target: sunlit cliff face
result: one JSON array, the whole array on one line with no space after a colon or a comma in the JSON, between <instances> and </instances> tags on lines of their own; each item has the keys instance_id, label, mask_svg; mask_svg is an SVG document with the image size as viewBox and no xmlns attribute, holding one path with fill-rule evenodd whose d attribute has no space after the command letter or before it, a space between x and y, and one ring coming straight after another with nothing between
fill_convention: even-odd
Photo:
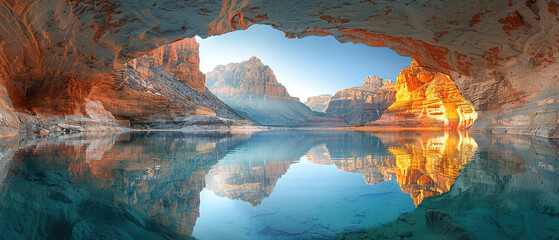
<instances>
[{"instance_id":1,"label":"sunlit cliff face","mask_svg":"<svg viewBox=\"0 0 559 240\"><path fill-rule=\"evenodd\" d=\"M371 154L363 157L339 158L331 158L328 149L322 145L316 146L308 153L307 157L311 163L320 164L335 164L339 169L349 172L361 173L368 184L376 184L390 180L395 176L403 192L410 194L414 201L415 205L419 205L424 198L439 195L449 191L455 180L460 175L459 170L472 159L477 149L477 145L474 139L466 132L452 131L436 134L425 132L413 137L395 138L387 134L375 134L390 151L391 155L383 156Z\"/></svg>"},{"instance_id":2,"label":"sunlit cliff face","mask_svg":"<svg viewBox=\"0 0 559 240\"><path fill-rule=\"evenodd\" d=\"M383 114L378 122L400 122L411 126L419 124L430 126L441 127L449 129L465 129L471 127L477 118L477 114L472 104L462 97L451 76L431 69L419 66L414 60L410 66L403 69L399 75L395 87L396 91L396 102L389 107Z\"/></svg>"}]
</instances>

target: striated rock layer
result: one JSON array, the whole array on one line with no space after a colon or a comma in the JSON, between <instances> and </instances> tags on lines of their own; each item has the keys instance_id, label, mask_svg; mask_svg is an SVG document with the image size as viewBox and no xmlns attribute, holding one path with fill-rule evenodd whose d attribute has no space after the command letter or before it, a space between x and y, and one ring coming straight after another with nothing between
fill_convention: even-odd
<instances>
[{"instance_id":1,"label":"striated rock layer","mask_svg":"<svg viewBox=\"0 0 559 240\"><path fill-rule=\"evenodd\" d=\"M0 130L0 136L7 136L23 132L71 132L94 131L111 131L120 130L121 126L136 127L181 128L192 125L202 125L214 129L228 130L230 124L238 124L229 120L241 120L241 117L205 88L205 77L199 70L199 44L192 38L166 45L148 54L132 60L121 68L106 74L96 74L96 80L88 80L70 74L53 78L46 78L39 82L28 82L29 78L15 77L23 81L7 82L5 106L6 112L2 115L5 121L2 125L6 130ZM205 116L206 118L191 119L195 116Z\"/></svg>"},{"instance_id":2,"label":"striated rock layer","mask_svg":"<svg viewBox=\"0 0 559 240\"><path fill-rule=\"evenodd\" d=\"M2 2L0 9L0 82L5 85L15 106L22 106L26 109L64 114L83 104L91 85L100 75L120 68L127 62L161 46L182 38L198 36L205 37L245 29L254 24L267 24L285 32L287 37L293 38L309 36L333 36L341 42L359 42L373 47L387 46L401 54L410 56L423 66L454 76L460 89L477 110L488 114L488 118L481 121L480 130L490 130L500 126L505 130L520 129L519 133L535 134L550 137L559 136L559 124L555 121L542 122L538 119L542 108L530 104L536 101L556 101L559 97L558 64L559 50L557 22L559 18L559 3L555 0L529 1L412 1L403 3L390 1L266 1L262 0L181 2L166 0L148 0L140 2L131 0L82 1L68 0L22 0ZM556 119L555 111L542 109ZM541 126L547 126L545 131L537 130Z\"/></svg>"},{"instance_id":3,"label":"striated rock layer","mask_svg":"<svg viewBox=\"0 0 559 240\"><path fill-rule=\"evenodd\" d=\"M185 84L191 88L199 92L205 92L205 76L199 69L200 58L199 57L199 45L194 38L190 38L179 41L160 47L148 54L133 60L132 63L135 66L141 66L145 68L153 68L160 67L164 69L176 80ZM139 74L148 77L152 77L152 74L148 71L144 71Z\"/></svg>"},{"instance_id":4,"label":"striated rock layer","mask_svg":"<svg viewBox=\"0 0 559 240\"><path fill-rule=\"evenodd\" d=\"M478 116L474 109L473 105L463 98L449 75L427 68L418 66L417 62L413 61L410 66L403 69L399 75L395 86L396 92L396 102L387 109L378 121L372 123L376 125L392 125L408 127L436 127L458 129L470 128Z\"/></svg>"},{"instance_id":5,"label":"striated rock layer","mask_svg":"<svg viewBox=\"0 0 559 240\"><path fill-rule=\"evenodd\" d=\"M299 101L299 99L290 96L285 87L278 82L272 70L269 66L263 64L258 58L254 56L248 60L238 63L232 63L218 66L212 71L206 74L207 78L207 86L214 94L234 109L240 114L257 122L262 125L285 126L295 126L304 121L315 116L311 109Z\"/></svg>"},{"instance_id":6,"label":"striated rock layer","mask_svg":"<svg viewBox=\"0 0 559 240\"><path fill-rule=\"evenodd\" d=\"M243 119L204 87L205 77L199 70L199 64L198 43L193 39L187 39L160 48L153 52L137 58L126 64L124 68L107 75L98 82L93 89L90 98L101 101L104 107L114 115L117 119L130 122L133 126L172 127L182 127L179 125L193 116L216 116L238 120Z\"/></svg>"},{"instance_id":7,"label":"striated rock layer","mask_svg":"<svg viewBox=\"0 0 559 240\"><path fill-rule=\"evenodd\" d=\"M361 86L346 89L339 91L329 100L325 113L343 117L345 122L351 125L360 123L364 123L376 120L381 116L385 109L389 107L395 100L395 96L394 85L391 80L382 78L375 76L368 76Z\"/></svg>"}]
</instances>

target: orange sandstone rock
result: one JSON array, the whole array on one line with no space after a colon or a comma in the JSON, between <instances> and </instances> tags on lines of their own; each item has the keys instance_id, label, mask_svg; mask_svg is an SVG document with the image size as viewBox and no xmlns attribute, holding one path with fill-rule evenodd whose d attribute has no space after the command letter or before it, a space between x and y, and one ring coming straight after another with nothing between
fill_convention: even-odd
<instances>
[{"instance_id":1,"label":"orange sandstone rock","mask_svg":"<svg viewBox=\"0 0 559 240\"><path fill-rule=\"evenodd\" d=\"M477 115L472 104L462 97L458 89L449 75L432 70L428 68L420 67L414 60L410 66L403 69L397 79L395 87L396 91L396 102L387 109L378 121L372 123L374 124L387 125L403 125L408 127L423 126L430 126L457 129L463 129L471 127L477 117Z\"/></svg>"}]
</instances>

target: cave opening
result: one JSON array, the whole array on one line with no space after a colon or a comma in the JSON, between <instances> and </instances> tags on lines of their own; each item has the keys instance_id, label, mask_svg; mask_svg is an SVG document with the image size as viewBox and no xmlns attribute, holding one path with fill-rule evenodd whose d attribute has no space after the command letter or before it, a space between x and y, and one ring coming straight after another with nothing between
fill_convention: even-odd
<instances>
[{"instance_id":1,"label":"cave opening","mask_svg":"<svg viewBox=\"0 0 559 240\"><path fill-rule=\"evenodd\" d=\"M362 0L280 0L206 0L186 1L164 0L5 0L0 2L0 215L0 239L442 239L557 239L559 235L559 144L555 138L559 138L559 0L496 1Z\"/></svg>"},{"instance_id":2,"label":"cave opening","mask_svg":"<svg viewBox=\"0 0 559 240\"><path fill-rule=\"evenodd\" d=\"M312 36L290 39L284 33L266 25L254 25L247 29L205 39L197 37L196 41L200 44L200 70L205 73L206 85L210 91L243 116L265 126L310 127L338 127L371 125L378 128L437 128L462 129L469 128L475 120L477 115L472 105L461 96L450 76L427 68L422 68L409 57L401 55L387 47L372 47L362 44L349 42L343 43L331 36ZM384 111L389 108L388 114L381 118ZM399 77L401 83L395 83Z\"/></svg>"}]
</instances>

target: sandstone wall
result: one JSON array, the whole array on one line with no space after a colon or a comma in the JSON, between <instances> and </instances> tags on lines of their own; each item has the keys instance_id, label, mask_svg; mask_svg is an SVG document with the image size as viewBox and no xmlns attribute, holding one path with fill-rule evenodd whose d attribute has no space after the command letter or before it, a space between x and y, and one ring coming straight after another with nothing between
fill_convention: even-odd
<instances>
[{"instance_id":1,"label":"sandstone wall","mask_svg":"<svg viewBox=\"0 0 559 240\"><path fill-rule=\"evenodd\" d=\"M398 76L395 87L396 91L396 102L392 104L374 124L394 126L394 125L408 127L423 127L458 128L463 129L471 127L477 118L477 114L474 109L473 105L461 96L459 91L449 75L428 68L420 67L414 60L409 67L404 68Z\"/></svg>"}]
</instances>

